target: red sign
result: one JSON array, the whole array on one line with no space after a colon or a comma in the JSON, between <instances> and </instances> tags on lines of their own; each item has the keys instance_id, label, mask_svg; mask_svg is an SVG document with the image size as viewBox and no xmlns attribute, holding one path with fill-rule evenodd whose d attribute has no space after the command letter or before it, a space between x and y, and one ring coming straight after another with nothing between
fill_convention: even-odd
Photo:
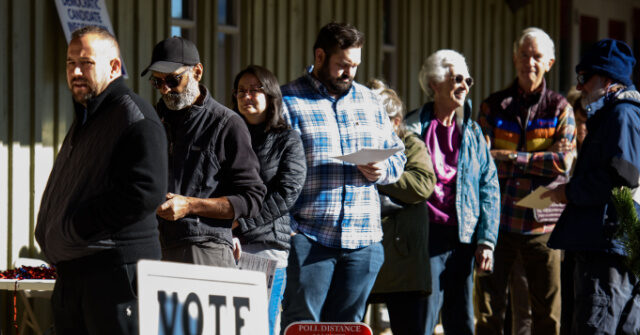
<instances>
[{"instance_id":1,"label":"red sign","mask_svg":"<svg viewBox=\"0 0 640 335\"><path fill-rule=\"evenodd\" d=\"M372 330L367 324L359 322L331 323L332 322L296 322L289 325L286 329L284 335L372 335Z\"/></svg>"}]
</instances>

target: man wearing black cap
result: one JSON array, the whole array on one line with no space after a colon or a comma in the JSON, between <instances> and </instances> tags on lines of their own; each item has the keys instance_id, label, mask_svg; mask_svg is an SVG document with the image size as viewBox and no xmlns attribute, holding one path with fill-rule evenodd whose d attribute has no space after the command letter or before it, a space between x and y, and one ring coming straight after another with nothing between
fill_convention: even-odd
<instances>
[{"instance_id":1,"label":"man wearing black cap","mask_svg":"<svg viewBox=\"0 0 640 335\"><path fill-rule=\"evenodd\" d=\"M266 189L259 175L259 163L252 149L250 136L244 122L239 115L214 100L205 86L199 85L203 72L196 46L190 41L180 37L172 37L160 42L154 47L151 64L142 72L142 77L151 70L150 83L163 95L156 108L163 121L169 141L169 181L166 201L156 210L160 220L160 234L164 260L228 267L236 267L233 252L231 227L239 217L254 217L259 211Z\"/></svg>"},{"instance_id":2,"label":"man wearing black cap","mask_svg":"<svg viewBox=\"0 0 640 335\"><path fill-rule=\"evenodd\" d=\"M640 330L640 297L638 290L638 279L625 264L626 251L617 235L620 217L626 213L617 213L612 201L612 190L624 186L634 189L638 187L640 164L640 94L635 88L630 78L635 61L632 51L626 43L611 39L605 39L596 43L594 47L584 55L576 67L578 85L587 114L587 135L582 145L573 175L569 182L543 194L555 202L567 204L549 241L550 247L574 251L576 263L574 272L575 302L572 330L572 334L637 334ZM635 191L634 204L636 212L640 214L639 193Z\"/></svg>"}]
</instances>

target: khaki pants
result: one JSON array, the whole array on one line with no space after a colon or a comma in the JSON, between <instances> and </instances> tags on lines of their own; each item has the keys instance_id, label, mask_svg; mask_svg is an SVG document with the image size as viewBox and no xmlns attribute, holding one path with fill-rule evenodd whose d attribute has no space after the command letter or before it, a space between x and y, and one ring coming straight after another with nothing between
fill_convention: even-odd
<instances>
[{"instance_id":1,"label":"khaki pants","mask_svg":"<svg viewBox=\"0 0 640 335\"><path fill-rule=\"evenodd\" d=\"M548 248L547 244L550 234L528 235L500 232L495 252L494 272L490 275L476 277L476 286L477 320L476 335L495 334L502 334L507 301L507 288L511 271L517 256L521 255L525 273L529 286L529 291L532 313L532 325L531 334L536 335L540 334L547 335L559 334L561 309L560 280L560 251Z\"/></svg>"},{"instance_id":2,"label":"khaki pants","mask_svg":"<svg viewBox=\"0 0 640 335\"><path fill-rule=\"evenodd\" d=\"M226 245L212 242L200 242L181 245L169 248L163 248L162 253L162 260L203 265L223 267L236 268L236 264L231 247Z\"/></svg>"}]
</instances>

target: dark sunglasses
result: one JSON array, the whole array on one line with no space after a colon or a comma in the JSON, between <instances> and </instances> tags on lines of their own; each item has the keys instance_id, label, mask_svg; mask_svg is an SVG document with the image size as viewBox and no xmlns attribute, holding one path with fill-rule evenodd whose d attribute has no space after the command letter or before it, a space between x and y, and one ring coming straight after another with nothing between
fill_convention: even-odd
<instances>
[{"instance_id":1,"label":"dark sunglasses","mask_svg":"<svg viewBox=\"0 0 640 335\"><path fill-rule=\"evenodd\" d=\"M468 87L471 87L473 85L474 81L472 77L467 77L466 79L463 75L459 74L454 76L453 75L452 79L455 83L460 84L464 81Z\"/></svg>"},{"instance_id":2,"label":"dark sunglasses","mask_svg":"<svg viewBox=\"0 0 640 335\"><path fill-rule=\"evenodd\" d=\"M583 74L578 74L576 78L578 84L584 86L591 78L596 73L581 73Z\"/></svg>"},{"instance_id":3,"label":"dark sunglasses","mask_svg":"<svg viewBox=\"0 0 640 335\"><path fill-rule=\"evenodd\" d=\"M157 89L160 89L166 84L171 90L181 84L182 76L189 70L187 69L176 75L168 75L163 78L159 78L152 75L149 79L153 87Z\"/></svg>"}]
</instances>

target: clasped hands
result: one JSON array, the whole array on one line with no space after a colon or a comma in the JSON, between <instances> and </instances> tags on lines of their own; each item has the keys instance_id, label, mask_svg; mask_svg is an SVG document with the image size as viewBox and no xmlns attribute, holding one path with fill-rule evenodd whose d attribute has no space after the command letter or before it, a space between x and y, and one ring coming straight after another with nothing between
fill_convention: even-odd
<instances>
[{"instance_id":1,"label":"clasped hands","mask_svg":"<svg viewBox=\"0 0 640 335\"><path fill-rule=\"evenodd\" d=\"M189 198L184 196L172 193L167 193L166 197L166 201L161 204L158 208L156 212L157 215L162 218L169 221L175 221L180 219L188 215L190 210L190 203Z\"/></svg>"}]
</instances>

